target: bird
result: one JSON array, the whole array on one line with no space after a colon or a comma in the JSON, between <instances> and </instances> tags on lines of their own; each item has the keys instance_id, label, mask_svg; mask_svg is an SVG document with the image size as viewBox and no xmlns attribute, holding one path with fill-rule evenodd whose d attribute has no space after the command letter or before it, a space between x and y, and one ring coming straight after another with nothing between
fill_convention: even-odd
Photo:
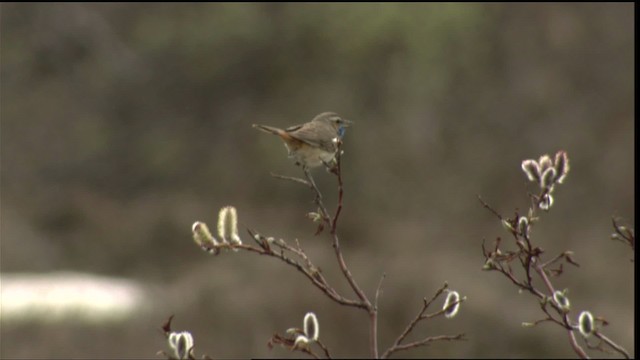
<instances>
[{"instance_id":1,"label":"bird","mask_svg":"<svg viewBox=\"0 0 640 360\"><path fill-rule=\"evenodd\" d=\"M344 136L345 128L351 126L353 122L343 118L334 112L323 112L307 123L296 125L283 129L265 125L253 124L253 127L264 132L277 135L283 140L288 151L289 157L294 158L297 164L301 165L305 168L311 168L330 163L334 160L338 147L338 142Z\"/></svg>"}]
</instances>

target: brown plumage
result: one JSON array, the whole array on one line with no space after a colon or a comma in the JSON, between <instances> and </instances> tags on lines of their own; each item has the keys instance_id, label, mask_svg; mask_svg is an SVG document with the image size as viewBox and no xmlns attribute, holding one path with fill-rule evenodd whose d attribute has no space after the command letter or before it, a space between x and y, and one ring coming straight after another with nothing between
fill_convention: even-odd
<instances>
[{"instance_id":1,"label":"brown plumage","mask_svg":"<svg viewBox=\"0 0 640 360\"><path fill-rule=\"evenodd\" d=\"M342 118L334 112L326 112L318 115L312 120L306 123L289 127L285 129L281 129L270 126L254 124L253 127L267 133L277 135L282 138L289 152L289 156L295 158L296 162L308 167L315 167L332 161L337 150L337 146L334 139L341 138L345 127L351 126L352 122Z\"/></svg>"}]
</instances>

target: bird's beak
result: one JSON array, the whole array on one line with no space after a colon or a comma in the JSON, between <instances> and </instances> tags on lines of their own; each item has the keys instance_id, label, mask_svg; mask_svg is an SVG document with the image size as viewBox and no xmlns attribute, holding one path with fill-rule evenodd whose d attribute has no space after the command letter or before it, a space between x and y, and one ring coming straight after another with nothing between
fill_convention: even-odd
<instances>
[{"instance_id":1,"label":"bird's beak","mask_svg":"<svg viewBox=\"0 0 640 360\"><path fill-rule=\"evenodd\" d=\"M344 119L343 117L342 121L343 119L343 126L348 127L354 124L354 122L350 120Z\"/></svg>"}]
</instances>

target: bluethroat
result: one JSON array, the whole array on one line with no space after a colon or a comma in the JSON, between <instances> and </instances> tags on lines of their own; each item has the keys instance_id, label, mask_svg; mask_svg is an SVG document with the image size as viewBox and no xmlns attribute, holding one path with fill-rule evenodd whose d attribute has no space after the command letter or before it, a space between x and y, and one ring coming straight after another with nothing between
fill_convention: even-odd
<instances>
[{"instance_id":1,"label":"bluethroat","mask_svg":"<svg viewBox=\"0 0 640 360\"><path fill-rule=\"evenodd\" d=\"M336 140L340 140L343 136L346 128L352 124L352 121L344 119L337 114L332 112L325 112L318 115L311 121L300 125L292 126L283 130L275 127L254 124L253 127L265 132L277 135L282 138L288 151L290 157L294 158L297 164L307 167L315 167L325 164L331 163L335 157L338 148Z\"/></svg>"}]
</instances>

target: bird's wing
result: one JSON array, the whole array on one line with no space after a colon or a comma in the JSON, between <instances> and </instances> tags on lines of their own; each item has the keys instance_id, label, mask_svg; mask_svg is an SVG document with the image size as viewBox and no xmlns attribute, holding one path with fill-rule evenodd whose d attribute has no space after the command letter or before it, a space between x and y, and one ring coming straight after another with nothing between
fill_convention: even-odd
<instances>
[{"instance_id":1,"label":"bird's wing","mask_svg":"<svg viewBox=\"0 0 640 360\"><path fill-rule=\"evenodd\" d=\"M319 147L327 151L336 151L336 146L333 139L339 136L331 127L314 126L315 124L309 123L301 125L287 129L287 131L291 136L314 147ZM295 128L292 132L289 130Z\"/></svg>"},{"instance_id":2,"label":"bird's wing","mask_svg":"<svg viewBox=\"0 0 640 360\"><path fill-rule=\"evenodd\" d=\"M284 130L288 132L293 132L297 130L306 124L300 124L298 125L294 125L289 127Z\"/></svg>"}]
</instances>

